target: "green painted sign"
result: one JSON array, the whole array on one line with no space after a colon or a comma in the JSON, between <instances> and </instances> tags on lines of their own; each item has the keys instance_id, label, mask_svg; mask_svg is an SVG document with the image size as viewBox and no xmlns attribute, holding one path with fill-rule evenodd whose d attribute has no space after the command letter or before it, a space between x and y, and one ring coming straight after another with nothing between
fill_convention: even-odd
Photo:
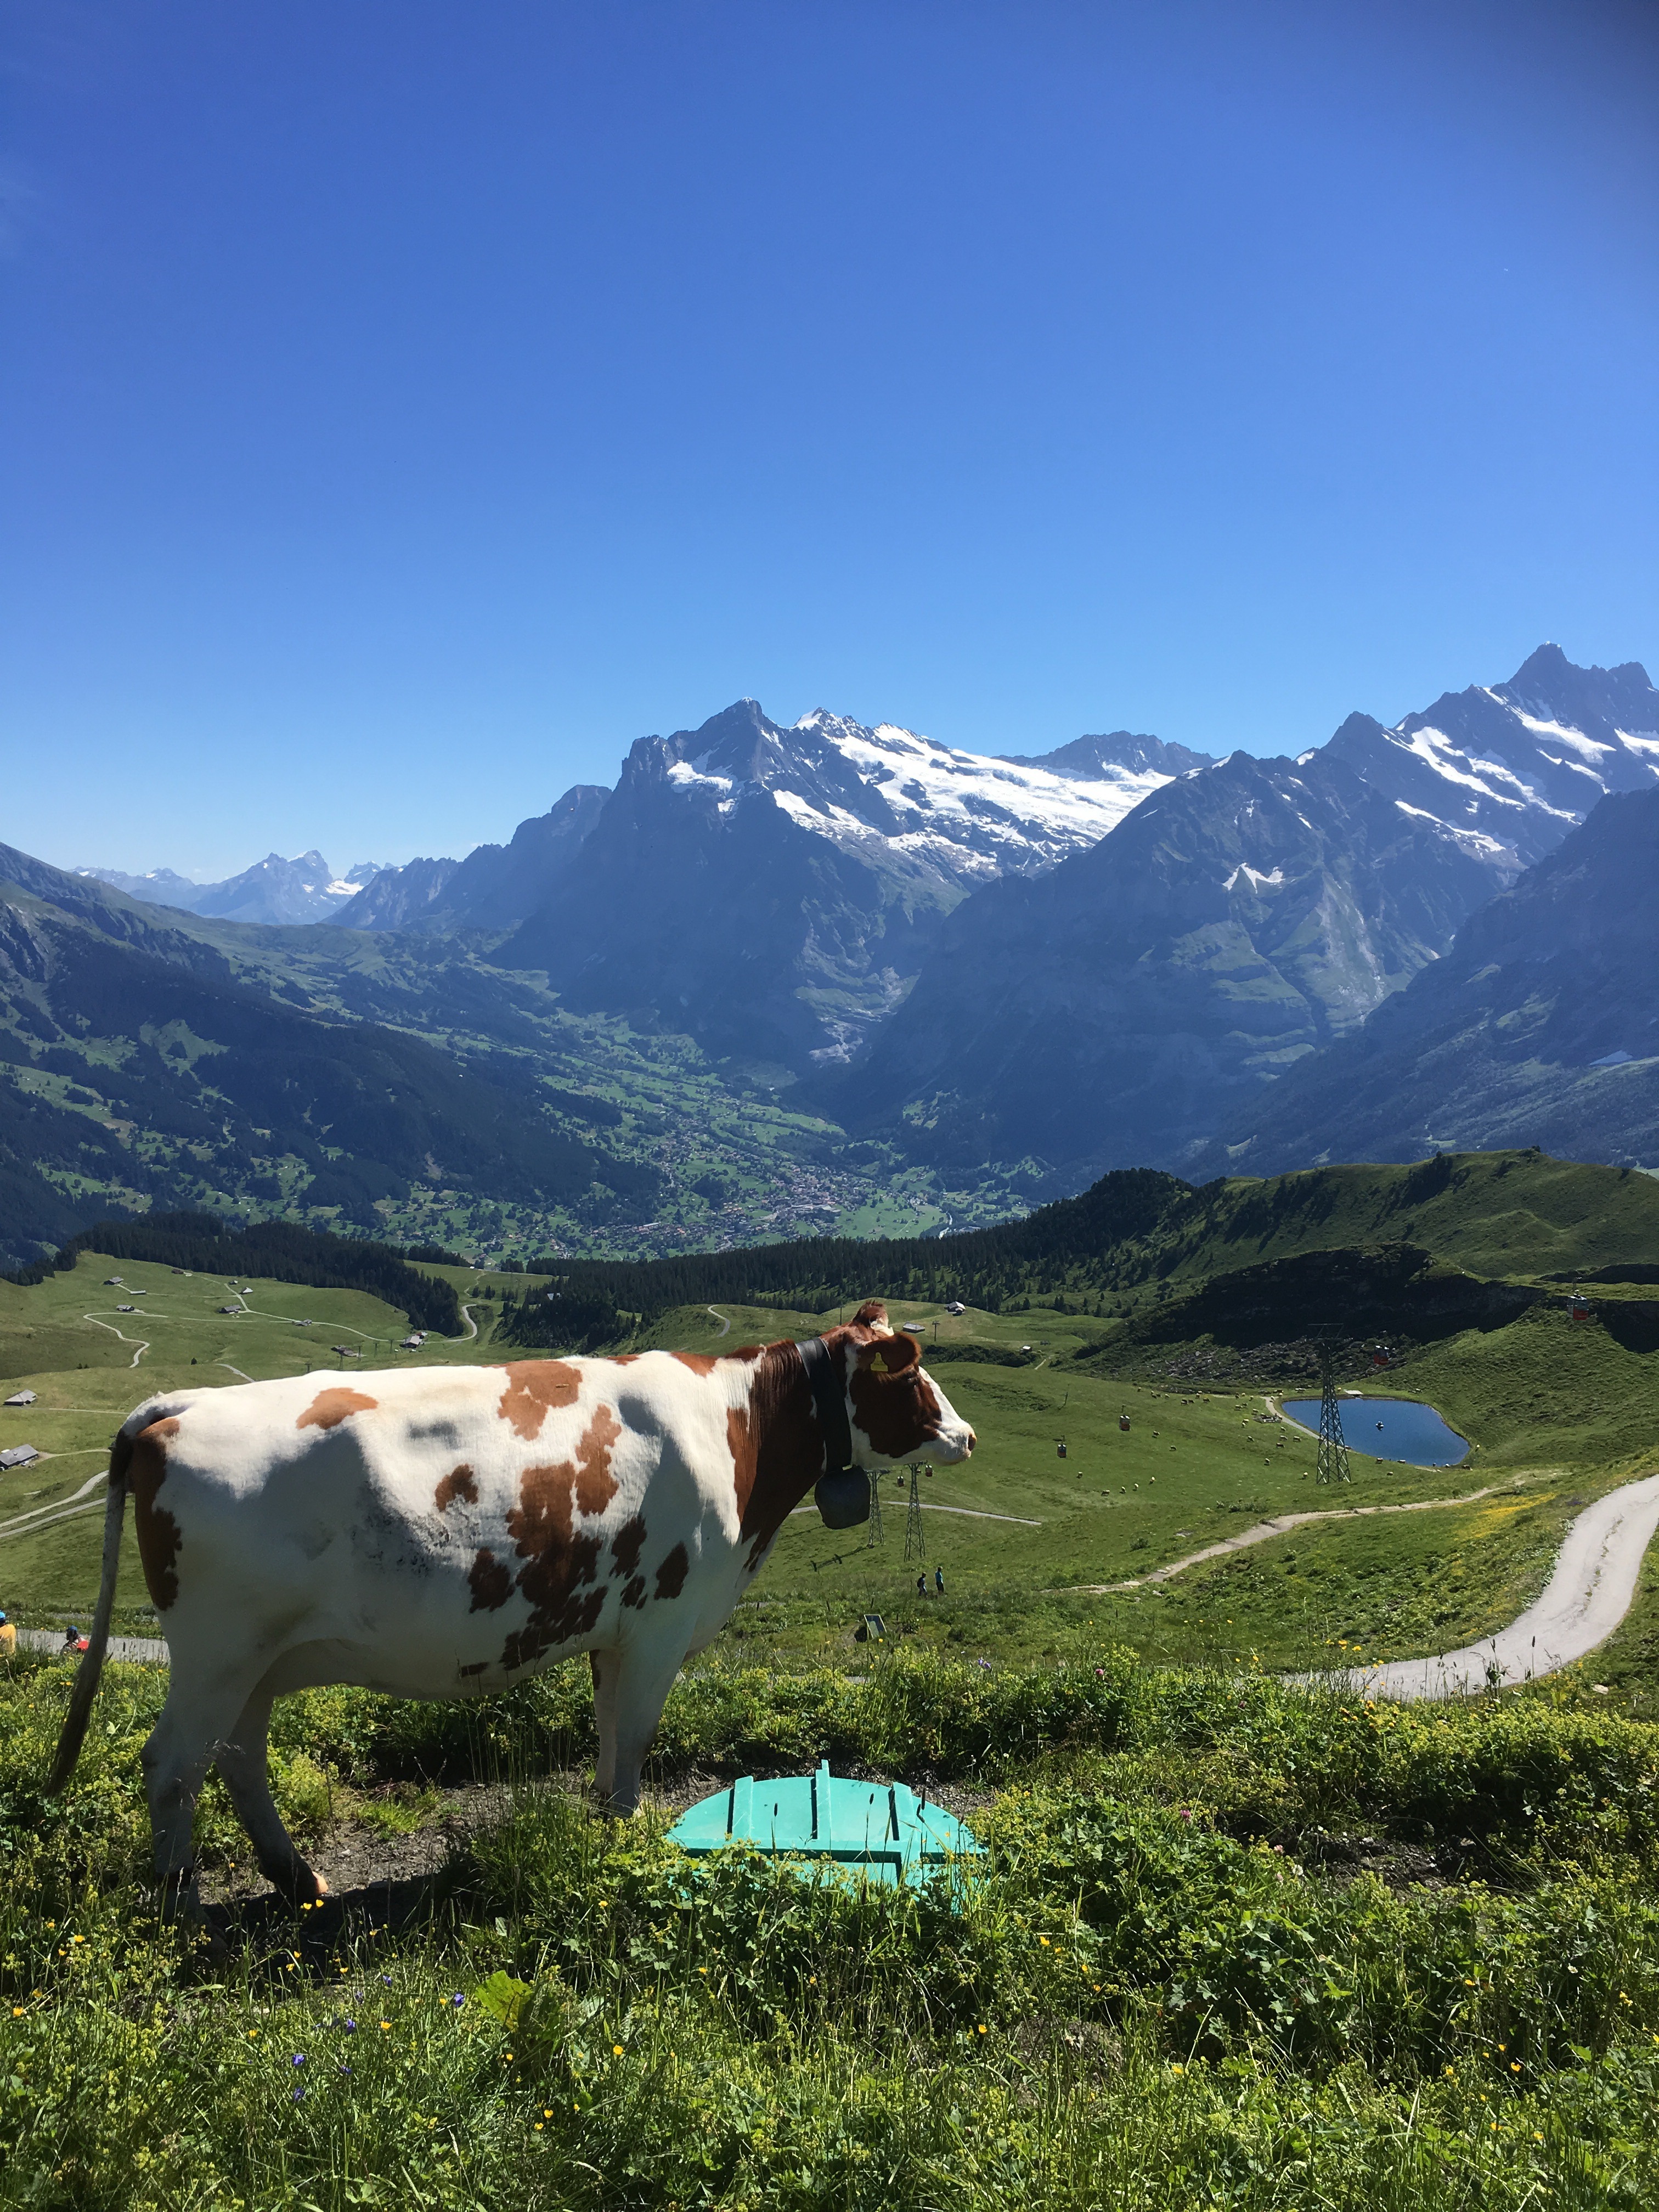
<instances>
[{"instance_id":1,"label":"green painted sign","mask_svg":"<svg viewBox=\"0 0 1659 2212\"><path fill-rule=\"evenodd\" d=\"M761 1781L748 1776L689 1808L670 1832L670 1838L694 1855L705 1856L732 1844L747 1845L774 1856L796 1856L830 1863L890 1886L925 1881L955 1859L982 1854L982 1848L954 1815L902 1784L878 1784L832 1776L826 1761L811 1775Z\"/></svg>"}]
</instances>

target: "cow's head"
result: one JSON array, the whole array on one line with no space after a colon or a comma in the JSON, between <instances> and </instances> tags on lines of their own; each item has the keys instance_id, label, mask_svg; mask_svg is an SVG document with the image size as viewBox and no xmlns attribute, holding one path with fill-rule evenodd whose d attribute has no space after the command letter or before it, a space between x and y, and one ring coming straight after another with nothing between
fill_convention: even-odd
<instances>
[{"instance_id":1,"label":"cow's head","mask_svg":"<svg viewBox=\"0 0 1659 2212\"><path fill-rule=\"evenodd\" d=\"M919 1346L913 1336L891 1330L884 1304L870 1300L832 1340L840 1339L854 1465L866 1469L924 1459L948 1463L967 1460L976 1444L973 1429L957 1413L922 1365Z\"/></svg>"}]
</instances>

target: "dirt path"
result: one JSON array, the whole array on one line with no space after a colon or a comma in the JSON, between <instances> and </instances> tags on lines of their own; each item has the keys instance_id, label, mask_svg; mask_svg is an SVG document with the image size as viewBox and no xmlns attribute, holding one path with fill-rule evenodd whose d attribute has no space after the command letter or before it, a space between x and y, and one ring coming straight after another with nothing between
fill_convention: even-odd
<instances>
[{"instance_id":1,"label":"dirt path","mask_svg":"<svg viewBox=\"0 0 1659 2212\"><path fill-rule=\"evenodd\" d=\"M722 1315L711 1305L708 1305L705 1310L721 1324L718 1333L721 1337L729 1333L732 1326L730 1318Z\"/></svg>"},{"instance_id":2,"label":"dirt path","mask_svg":"<svg viewBox=\"0 0 1659 2212\"><path fill-rule=\"evenodd\" d=\"M1632 1607L1644 1555L1659 1525L1659 1474L1617 1488L1591 1505L1571 1523L1545 1591L1514 1623L1485 1642L1434 1657L1380 1664L1358 1676L1365 1694L1407 1699L1443 1698L1546 1676L1587 1656L1613 1635Z\"/></svg>"},{"instance_id":3,"label":"dirt path","mask_svg":"<svg viewBox=\"0 0 1659 2212\"><path fill-rule=\"evenodd\" d=\"M126 1336L119 1328L110 1322L102 1320L95 1314L88 1313L82 1316L85 1319L116 1335L123 1344L137 1344L130 1366L137 1368L143 1355L150 1347L149 1340L137 1340Z\"/></svg>"},{"instance_id":4,"label":"dirt path","mask_svg":"<svg viewBox=\"0 0 1659 2212\"><path fill-rule=\"evenodd\" d=\"M1043 1595L1097 1595L1118 1594L1165 1582L1194 1565L1247 1549L1304 1525L1376 1516L1442 1510L1474 1503L1495 1493L1496 1484L1454 1498L1380 1505L1346 1507L1288 1515L1255 1524L1238 1534L1219 1540L1141 1577L1109 1584L1071 1586L1044 1591Z\"/></svg>"},{"instance_id":5,"label":"dirt path","mask_svg":"<svg viewBox=\"0 0 1659 2212\"><path fill-rule=\"evenodd\" d=\"M93 1492L102 1492L107 1478L107 1467L91 1477L79 1490L66 1498L0 1522L0 1540L8 1536L34 1534L53 1522L79 1514L102 1510L102 1497L92 1498ZM91 1498L91 1503L80 1502Z\"/></svg>"}]
</instances>

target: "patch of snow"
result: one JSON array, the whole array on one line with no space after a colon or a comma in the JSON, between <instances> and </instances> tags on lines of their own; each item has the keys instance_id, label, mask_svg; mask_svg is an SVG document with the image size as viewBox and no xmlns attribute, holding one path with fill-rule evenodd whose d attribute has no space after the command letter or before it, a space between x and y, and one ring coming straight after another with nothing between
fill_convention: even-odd
<instances>
[{"instance_id":1,"label":"patch of snow","mask_svg":"<svg viewBox=\"0 0 1659 2212\"><path fill-rule=\"evenodd\" d=\"M1535 735L1549 737L1574 749L1594 756L1610 754L1616 749L1605 742L1593 739L1579 730L1554 721L1538 719L1516 708L1510 708L1523 727Z\"/></svg>"},{"instance_id":2,"label":"patch of snow","mask_svg":"<svg viewBox=\"0 0 1659 2212\"><path fill-rule=\"evenodd\" d=\"M1255 891L1282 886L1285 879L1281 867L1276 866L1272 872L1264 873L1244 863L1239 863L1224 881L1223 888L1231 890L1234 889L1241 874L1247 878Z\"/></svg>"},{"instance_id":3,"label":"patch of snow","mask_svg":"<svg viewBox=\"0 0 1659 2212\"><path fill-rule=\"evenodd\" d=\"M1492 860L1506 857L1509 850L1502 842L1483 833L1447 823L1425 810L1396 799L1394 803L1398 810L1407 816L1424 821L1478 857Z\"/></svg>"},{"instance_id":4,"label":"patch of snow","mask_svg":"<svg viewBox=\"0 0 1659 2212\"><path fill-rule=\"evenodd\" d=\"M939 860L949 854L972 874L996 873L1000 866L1054 861L1108 835L1140 801L1175 779L1158 772L1108 766L1099 778L1079 781L1047 770L956 750L941 742L887 723L871 728L817 709L794 725L830 743L864 781L878 788L898 820L897 846ZM824 829L830 819L813 810L805 817L792 806L787 810L806 826ZM866 838L869 827L842 816L835 828Z\"/></svg>"}]
</instances>

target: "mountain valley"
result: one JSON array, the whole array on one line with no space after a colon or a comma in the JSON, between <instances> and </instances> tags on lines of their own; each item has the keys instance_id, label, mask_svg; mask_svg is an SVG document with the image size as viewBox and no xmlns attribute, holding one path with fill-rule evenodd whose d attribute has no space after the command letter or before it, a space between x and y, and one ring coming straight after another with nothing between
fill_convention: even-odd
<instances>
[{"instance_id":1,"label":"mountain valley","mask_svg":"<svg viewBox=\"0 0 1659 2212\"><path fill-rule=\"evenodd\" d=\"M1640 666L1580 669L1546 646L1508 684L1449 694L1390 728L1354 714L1326 745L1283 758L1207 755L1126 731L1076 739L1038 757L975 756L898 728L815 712L785 727L744 699L693 730L636 742L615 789L578 784L501 845L335 878L319 854L269 859L221 885L53 866L0 850L0 1168L13 1261L112 1210L210 1206L490 1250L653 1254L810 1234L927 1234L999 1219L1123 1166L1253 1174L1346 1157L1411 1158L1439 1145L1528 1145L1626 1165L1656 1164L1650 875L1659 827L1659 698Z\"/></svg>"}]
</instances>

